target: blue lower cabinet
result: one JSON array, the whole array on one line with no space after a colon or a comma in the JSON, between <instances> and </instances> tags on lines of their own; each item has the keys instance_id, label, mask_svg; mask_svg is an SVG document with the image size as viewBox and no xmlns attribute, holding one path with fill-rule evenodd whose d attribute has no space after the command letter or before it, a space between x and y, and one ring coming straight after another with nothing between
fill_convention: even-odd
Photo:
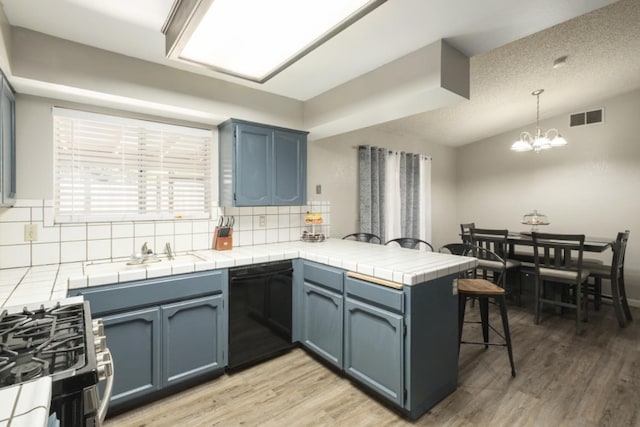
<instances>
[{"instance_id":1,"label":"blue lower cabinet","mask_svg":"<svg viewBox=\"0 0 640 427\"><path fill-rule=\"evenodd\" d=\"M158 307L103 317L108 346L113 358L114 368L114 384L110 404L114 405L144 396L160 389L161 385L160 344L160 311Z\"/></svg>"},{"instance_id":2,"label":"blue lower cabinet","mask_svg":"<svg viewBox=\"0 0 640 427\"><path fill-rule=\"evenodd\" d=\"M161 306L162 322L162 382L164 386L196 377L205 373L211 372L224 367L226 363L225 345L223 295L216 295L197 299L168 304Z\"/></svg>"},{"instance_id":3,"label":"blue lower cabinet","mask_svg":"<svg viewBox=\"0 0 640 427\"><path fill-rule=\"evenodd\" d=\"M404 330L403 315L391 312L369 304L346 297L345 302L344 337L344 369L346 373L401 407L404 405Z\"/></svg>"},{"instance_id":4,"label":"blue lower cabinet","mask_svg":"<svg viewBox=\"0 0 640 427\"><path fill-rule=\"evenodd\" d=\"M93 318L103 318L107 343L114 360L114 387L109 407L110 411L124 409L145 399L152 398L152 394L179 383L206 377L216 372L222 373L227 363L228 328L226 303L228 274L226 269L159 278L71 290L70 296L82 295L90 304Z\"/></svg>"},{"instance_id":5,"label":"blue lower cabinet","mask_svg":"<svg viewBox=\"0 0 640 427\"><path fill-rule=\"evenodd\" d=\"M306 282L303 283L303 313L302 342L304 346L340 369L343 367L343 295Z\"/></svg>"}]
</instances>

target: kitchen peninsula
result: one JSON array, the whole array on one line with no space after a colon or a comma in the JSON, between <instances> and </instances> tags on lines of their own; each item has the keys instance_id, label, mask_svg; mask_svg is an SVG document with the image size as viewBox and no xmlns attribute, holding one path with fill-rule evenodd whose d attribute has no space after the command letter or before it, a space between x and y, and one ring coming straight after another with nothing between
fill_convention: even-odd
<instances>
[{"instance_id":1,"label":"kitchen peninsula","mask_svg":"<svg viewBox=\"0 0 640 427\"><path fill-rule=\"evenodd\" d=\"M142 281L165 276L170 279L187 277L191 274L212 270L224 271L231 267L288 259L294 261L293 294L293 340L298 341L308 350L333 365L337 370L396 407L410 418L418 418L457 387L457 299L454 281L459 272L474 266L476 259L342 240L330 239L321 243L295 242L239 247L229 251L197 251L172 262L164 261L146 266L127 266L123 271L124 262L60 264L60 272L52 270L51 290L60 274L66 277L69 293L75 295L106 287L125 287L133 280ZM324 306L321 299L315 297L329 295L340 309L338 329L321 330L313 311ZM29 271L24 271L15 289L5 303L12 306L12 296L24 298L23 289L32 288ZM332 361L324 340L331 333L330 339L338 345L337 359ZM39 288L45 279L38 274ZM348 272L360 273L359 277L351 277ZM393 288L378 283L392 282ZM114 354L117 372L118 357Z\"/></svg>"}]
</instances>

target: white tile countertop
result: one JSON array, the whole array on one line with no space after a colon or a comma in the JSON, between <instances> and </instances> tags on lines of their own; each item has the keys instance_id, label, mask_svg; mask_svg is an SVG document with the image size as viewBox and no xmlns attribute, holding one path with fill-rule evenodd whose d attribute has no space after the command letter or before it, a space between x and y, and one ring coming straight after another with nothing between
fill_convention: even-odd
<instances>
[{"instance_id":1,"label":"white tile countertop","mask_svg":"<svg viewBox=\"0 0 640 427\"><path fill-rule=\"evenodd\" d=\"M38 306L40 302L65 299L69 289L152 278L170 275L232 267L288 259L302 258L409 286L452 274L474 267L478 262L472 258L336 239L329 239L319 243L293 242L239 247L226 251L207 250L178 255L172 260L167 259L144 265L127 265L128 259L85 263L73 263L6 269L0 269L0 307L19 306ZM0 427L11 421L11 425L42 425L48 414L48 400L45 391L50 392L50 377L45 377L43 381L49 381L48 385L39 382L35 382L4 389L0 392L1 406L4 412L0 412ZM30 409L17 413L23 407L22 398L19 404L6 404L19 395L27 399L44 399L44 405L40 401L28 403ZM10 408L13 412L4 414ZM32 422L36 416L38 421Z\"/></svg>"},{"instance_id":2,"label":"white tile countertop","mask_svg":"<svg viewBox=\"0 0 640 427\"><path fill-rule=\"evenodd\" d=\"M18 305L38 301L66 298L67 290L71 289L193 272L217 269L287 259L302 258L409 286L463 271L476 265L476 259L472 258L336 239L329 239L320 243L292 242L238 247L227 251L206 250L177 255L175 260L163 259L159 262L140 265L127 265L128 258L102 262L72 263L0 270L0 306Z\"/></svg>"},{"instance_id":3,"label":"white tile countertop","mask_svg":"<svg viewBox=\"0 0 640 427\"><path fill-rule=\"evenodd\" d=\"M0 427L8 426L15 427L43 427L47 425L49 414L49 408L51 397L51 377L43 377L38 379L26 382L0 390Z\"/></svg>"}]
</instances>

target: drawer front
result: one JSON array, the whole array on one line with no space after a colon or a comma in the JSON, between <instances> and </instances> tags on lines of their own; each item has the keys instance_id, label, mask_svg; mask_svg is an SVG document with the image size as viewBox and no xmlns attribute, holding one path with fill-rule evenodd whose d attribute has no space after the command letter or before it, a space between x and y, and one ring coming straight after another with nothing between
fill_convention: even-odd
<instances>
[{"instance_id":1,"label":"drawer front","mask_svg":"<svg viewBox=\"0 0 640 427\"><path fill-rule=\"evenodd\" d=\"M72 290L71 295L83 295L85 300L89 300L92 313L96 315L134 309L147 306L157 305L167 302L182 300L222 292L227 276L227 270L218 270L209 272L192 273L184 275L172 276L105 286Z\"/></svg>"},{"instance_id":2,"label":"drawer front","mask_svg":"<svg viewBox=\"0 0 640 427\"><path fill-rule=\"evenodd\" d=\"M366 301L370 303L402 313L404 312L404 295L403 291L377 284L349 277L345 277L345 286L347 295Z\"/></svg>"},{"instance_id":3,"label":"drawer front","mask_svg":"<svg viewBox=\"0 0 640 427\"><path fill-rule=\"evenodd\" d=\"M305 261L303 269L304 273L304 280L311 283L342 293L343 291L343 271L339 269L321 264Z\"/></svg>"}]
</instances>

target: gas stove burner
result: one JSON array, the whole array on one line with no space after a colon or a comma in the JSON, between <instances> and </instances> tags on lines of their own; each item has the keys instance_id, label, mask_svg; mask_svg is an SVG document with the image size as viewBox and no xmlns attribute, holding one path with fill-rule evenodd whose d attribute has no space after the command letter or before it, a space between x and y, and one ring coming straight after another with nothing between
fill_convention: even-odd
<instances>
[{"instance_id":1,"label":"gas stove burner","mask_svg":"<svg viewBox=\"0 0 640 427\"><path fill-rule=\"evenodd\" d=\"M101 425L110 395L104 395L104 406L99 397L98 384L103 377L107 382L106 389L112 390L113 382L112 370L100 370L95 344L96 339L92 322L89 303L78 298L72 301L66 300L61 303L46 302L38 307L34 305L0 310L0 393L5 388L43 377L51 377L51 389L50 414L59 421L60 425L89 426ZM99 333L98 338L105 340L104 336ZM107 349L104 354L109 355ZM6 402L0 402L1 406Z\"/></svg>"},{"instance_id":2,"label":"gas stove burner","mask_svg":"<svg viewBox=\"0 0 640 427\"><path fill-rule=\"evenodd\" d=\"M34 357L29 361L18 364L12 368L10 372L14 378L14 383L22 382L41 377L43 373L48 374L48 368L49 364L47 361L40 359Z\"/></svg>"},{"instance_id":3,"label":"gas stove burner","mask_svg":"<svg viewBox=\"0 0 640 427\"><path fill-rule=\"evenodd\" d=\"M16 330L13 335L15 339L23 339L25 347L38 346L48 341L52 338L56 321L55 317L46 317L29 321L28 321L20 325L20 328Z\"/></svg>"},{"instance_id":4,"label":"gas stove burner","mask_svg":"<svg viewBox=\"0 0 640 427\"><path fill-rule=\"evenodd\" d=\"M20 307L14 312L3 311L0 316L0 388L43 376L52 375L57 392L62 392L65 387L75 387L78 376L90 384L97 382L95 350L90 346L94 342L89 307L87 303L80 302L71 304L50 304L31 309Z\"/></svg>"}]
</instances>

